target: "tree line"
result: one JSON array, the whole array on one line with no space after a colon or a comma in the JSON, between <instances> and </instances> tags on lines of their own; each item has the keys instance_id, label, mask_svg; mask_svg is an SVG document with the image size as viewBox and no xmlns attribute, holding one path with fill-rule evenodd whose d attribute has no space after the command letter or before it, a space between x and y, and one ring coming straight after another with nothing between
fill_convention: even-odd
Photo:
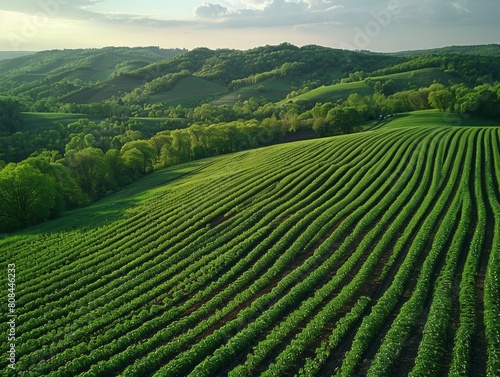
<instances>
[{"instance_id":1,"label":"tree line","mask_svg":"<svg viewBox=\"0 0 500 377\"><path fill-rule=\"evenodd\" d=\"M125 134L123 139L114 139L115 144L103 149L97 147L100 141L91 133L72 134L63 153L53 150L45 150L33 154L21 162L8 164L0 162L0 231L10 231L38 223L58 216L66 210L78 208L119 189L144 175L164 167L201 158L223 154L270 144L280 139L285 133L282 121L272 119L263 122L253 121L231 122L206 126L194 125L186 129L168 130L160 132L148 139L141 139L141 134L130 132ZM92 129L92 123L87 120L80 120L76 126L69 124L69 128L78 128L83 123Z\"/></svg>"}]
</instances>

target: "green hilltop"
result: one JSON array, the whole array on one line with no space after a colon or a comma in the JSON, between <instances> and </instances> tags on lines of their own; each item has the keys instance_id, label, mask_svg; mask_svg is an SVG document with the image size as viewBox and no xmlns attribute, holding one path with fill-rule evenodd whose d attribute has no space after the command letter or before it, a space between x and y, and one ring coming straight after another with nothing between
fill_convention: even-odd
<instances>
[{"instance_id":1,"label":"green hilltop","mask_svg":"<svg viewBox=\"0 0 500 377\"><path fill-rule=\"evenodd\" d=\"M464 81L470 84L483 77L495 81L499 74L497 59L499 55L498 45L452 47L439 49L386 54L363 51L356 52L329 48L314 45L298 47L285 43L277 46L264 46L244 51L224 49L214 50L199 48L190 51L177 49L166 50L155 47L121 48L109 47L100 49L62 50L45 51L22 57L0 61L0 92L12 96L22 96L37 108L50 107L53 102L85 104L120 100L128 103L165 102L175 106L179 103L192 105L208 102L219 105L234 105L238 100L245 101L252 97L274 102L281 101L313 89L321 87L319 99L324 100L323 93L327 95L330 86L333 100L344 98L357 89L368 95L371 89L353 85L353 89L334 85L351 81L359 81L368 77L386 80L383 76L394 74L415 74L405 84L403 75L399 80L398 89L414 84L418 86L434 82ZM186 95L192 92L194 100L186 102ZM192 76L199 81L180 79ZM314 93L304 97L315 100Z\"/></svg>"}]
</instances>

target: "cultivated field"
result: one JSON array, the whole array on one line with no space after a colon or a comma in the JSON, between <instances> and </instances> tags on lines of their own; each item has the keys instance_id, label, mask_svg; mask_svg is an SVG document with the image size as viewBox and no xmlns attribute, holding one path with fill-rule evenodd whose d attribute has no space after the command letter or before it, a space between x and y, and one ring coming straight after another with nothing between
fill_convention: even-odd
<instances>
[{"instance_id":1,"label":"cultivated field","mask_svg":"<svg viewBox=\"0 0 500 377\"><path fill-rule=\"evenodd\" d=\"M362 376L499 376L500 361L500 128L431 125L419 128L414 116L406 127L402 117L379 129L357 134L285 144L180 165L153 174L101 202L25 232L5 237L0 243L2 265L16 263L17 369L19 376ZM7 333L7 321L2 321L0 331ZM6 274L1 275L0 284L7 286Z\"/></svg>"}]
</instances>

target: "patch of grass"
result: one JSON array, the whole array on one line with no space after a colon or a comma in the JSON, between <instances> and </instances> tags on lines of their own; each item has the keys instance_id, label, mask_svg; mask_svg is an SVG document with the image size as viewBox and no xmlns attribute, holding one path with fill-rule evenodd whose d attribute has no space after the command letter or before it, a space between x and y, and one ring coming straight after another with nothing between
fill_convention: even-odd
<instances>
[{"instance_id":1,"label":"patch of grass","mask_svg":"<svg viewBox=\"0 0 500 377\"><path fill-rule=\"evenodd\" d=\"M352 93L358 93L363 96L373 95L374 91L363 81L358 82L346 83L320 87L298 96L291 99L294 102L334 102L345 99Z\"/></svg>"},{"instance_id":2,"label":"patch of grass","mask_svg":"<svg viewBox=\"0 0 500 377\"><path fill-rule=\"evenodd\" d=\"M430 86L434 82L440 82L447 85L450 81L454 83L461 81L457 78L436 68L427 68L406 72L374 77L371 78L372 82L394 80L396 91L401 91ZM363 96L369 96L374 94L374 90L363 81L358 82L344 83L320 87L293 98L291 101L296 102L335 102L339 100L345 100L350 94L357 93Z\"/></svg>"},{"instance_id":3,"label":"patch of grass","mask_svg":"<svg viewBox=\"0 0 500 377\"><path fill-rule=\"evenodd\" d=\"M390 128L411 127L425 127L448 126L452 127L469 126L500 126L500 119L491 119L472 116L469 114L460 114L440 111L432 109L399 114L395 115L393 120L389 121L384 127Z\"/></svg>"},{"instance_id":4,"label":"patch of grass","mask_svg":"<svg viewBox=\"0 0 500 377\"><path fill-rule=\"evenodd\" d=\"M226 105L231 106L240 100L243 101L247 100L253 97L258 98L262 97L266 100L272 102L276 102L281 100L287 96L292 90L292 83L289 81L284 79L272 78L259 83L241 88L214 101L212 101L212 104L217 105Z\"/></svg>"},{"instance_id":5,"label":"patch of grass","mask_svg":"<svg viewBox=\"0 0 500 377\"><path fill-rule=\"evenodd\" d=\"M396 90L401 91L429 86L435 82L439 82L446 85L450 82L455 83L460 83L461 81L459 78L443 71L437 68L425 68L417 70L380 76L372 77L372 81L380 81L384 82L388 80L393 80L396 84Z\"/></svg>"},{"instance_id":6,"label":"patch of grass","mask_svg":"<svg viewBox=\"0 0 500 377\"><path fill-rule=\"evenodd\" d=\"M223 93L227 89L225 86L208 81L194 76L190 76L182 79L170 90L151 96L149 103L162 102L172 106L183 105L191 103L195 100L201 99L205 97L219 93Z\"/></svg>"},{"instance_id":7,"label":"patch of grass","mask_svg":"<svg viewBox=\"0 0 500 377\"><path fill-rule=\"evenodd\" d=\"M127 92L130 92L136 88L143 84L143 80L134 78L120 77L116 77L91 88L90 88L65 98L60 102L67 103L74 103L85 104L97 102L102 102L112 97L113 95L118 96Z\"/></svg>"},{"instance_id":8,"label":"patch of grass","mask_svg":"<svg viewBox=\"0 0 500 377\"><path fill-rule=\"evenodd\" d=\"M19 131L24 132L39 128L49 127L55 122L59 122L65 125L72 123L84 118L95 122L99 122L104 119L102 118L86 114L79 114L57 113L44 113L30 112L26 112L21 114L23 124L21 130Z\"/></svg>"}]
</instances>

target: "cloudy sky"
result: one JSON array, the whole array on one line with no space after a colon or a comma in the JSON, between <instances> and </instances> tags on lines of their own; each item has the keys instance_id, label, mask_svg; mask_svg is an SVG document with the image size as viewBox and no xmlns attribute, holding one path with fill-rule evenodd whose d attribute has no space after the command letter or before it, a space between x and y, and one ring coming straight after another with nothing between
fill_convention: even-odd
<instances>
[{"instance_id":1,"label":"cloudy sky","mask_svg":"<svg viewBox=\"0 0 500 377\"><path fill-rule=\"evenodd\" d=\"M165 48L193 48L198 47L243 49L289 42L299 46L311 44L350 49L364 49L374 51L396 51L458 45L500 43L500 0L249 0L114 0L0 0L0 50L36 50L114 46L159 46Z\"/></svg>"}]
</instances>

